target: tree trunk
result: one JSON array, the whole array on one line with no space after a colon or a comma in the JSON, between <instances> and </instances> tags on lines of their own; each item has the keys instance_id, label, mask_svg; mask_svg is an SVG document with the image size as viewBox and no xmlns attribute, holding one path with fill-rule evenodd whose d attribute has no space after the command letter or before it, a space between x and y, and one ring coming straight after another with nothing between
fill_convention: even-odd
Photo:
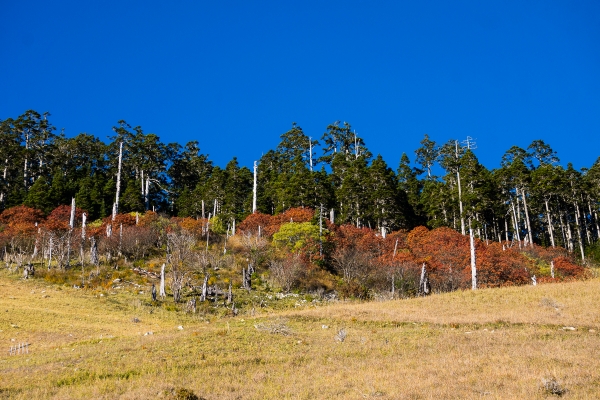
<instances>
[{"instance_id":1,"label":"tree trunk","mask_svg":"<svg viewBox=\"0 0 600 400\"><path fill-rule=\"evenodd\" d=\"M573 252L574 250L573 242L573 238L571 230L570 223L568 219L568 215L566 213L566 224L567 232L568 246L568 250L569 252Z\"/></svg>"},{"instance_id":2,"label":"tree trunk","mask_svg":"<svg viewBox=\"0 0 600 400\"><path fill-rule=\"evenodd\" d=\"M419 290L418 292L420 296L424 296L429 294L430 292L430 286L426 270L426 265L427 264L423 263L421 273L419 286Z\"/></svg>"},{"instance_id":3,"label":"tree trunk","mask_svg":"<svg viewBox=\"0 0 600 400\"><path fill-rule=\"evenodd\" d=\"M583 243L583 237L581 232L581 228L579 220L579 210L578 203L574 201L575 209L575 217L577 233L578 233L580 251L581 253L582 261L585 262L585 257Z\"/></svg>"},{"instance_id":4,"label":"tree trunk","mask_svg":"<svg viewBox=\"0 0 600 400\"><path fill-rule=\"evenodd\" d=\"M206 301L207 294L208 288L208 282L209 276L210 275L206 274L203 281L203 285L202 285L200 301L202 302Z\"/></svg>"},{"instance_id":5,"label":"tree trunk","mask_svg":"<svg viewBox=\"0 0 600 400\"><path fill-rule=\"evenodd\" d=\"M159 291L159 295L163 300L166 296L165 287L165 264L163 263L161 268L160 283Z\"/></svg>"},{"instance_id":6,"label":"tree trunk","mask_svg":"<svg viewBox=\"0 0 600 400\"><path fill-rule=\"evenodd\" d=\"M50 236L49 243L49 249L48 266L48 270L52 269L51 268L52 257L53 243L53 238L54 237Z\"/></svg>"},{"instance_id":7,"label":"tree trunk","mask_svg":"<svg viewBox=\"0 0 600 400\"><path fill-rule=\"evenodd\" d=\"M472 290L476 290L477 288L477 277L476 262L476 258L474 240L473 231L470 225L469 227L470 241L470 250L471 264L472 286Z\"/></svg>"},{"instance_id":8,"label":"tree trunk","mask_svg":"<svg viewBox=\"0 0 600 400\"><path fill-rule=\"evenodd\" d=\"M115 217L118 212L118 208L120 192L121 176L122 164L122 160L123 142L120 142L119 154L118 165L117 179L116 186L116 192L115 203L113 207L113 211L112 220L114 221Z\"/></svg>"},{"instance_id":9,"label":"tree trunk","mask_svg":"<svg viewBox=\"0 0 600 400\"><path fill-rule=\"evenodd\" d=\"M145 210L148 211L149 209L149 184L150 182L149 177L146 177L145 185L144 200L145 206Z\"/></svg>"},{"instance_id":10,"label":"tree trunk","mask_svg":"<svg viewBox=\"0 0 600 400\"><path fill-rule=\"evenodd\" d=\"M522 198L523 202L525 215L526 219L528 234L529 238L530 246L533 247L533 232L532 230L528 212L528 209L526 201L526 193L524 189L521 189Z\"/></svg>"},{"instance_id":11,"label":"tree trunk","mask_svg":"<svg viewBox=\"0 0 600 400\"><path fill-rule=\"evenodd\" d=\"M257 163L258 162L254 161L253 172L253 198L252 209L252 213L255 213L257 210Z\"/></svg>"},{"instance_id":12,"label":"tree trunk","mask_svg":"<svg viewBox=\"0 0 600 400\"><path fill-rule=\"evenodd\" d=\"M516 235L519 246L520 249L521 247L521 242L519 230L517 214L516 213L514 202L511 201L511 203L513 214L513 221L514 231Z\"/></svg>"},{"instance_id":13,"label":"tree trunk","mask_svg":"<svg viewBox=\"0 0 600 400\"><path fill-rule=\"evenodd\" d=\"M565 227L563 221L563 216L561 211L559 209L559 218L561 230L563 245L564 248L568 250L569 248L566 234L565 233Z\"/></svg>"},{"instance_id":14,"label":"tree trunk","mask_svg":"<svg viewBox=\"0 0 600 400\"><path fill-rule=\"evenodd\" d=\"M456 173L457 177L458 192L459 208L460 214L461 230L461 234L464 235L466 234L465 229L465 225L463 209L462 198L462 192L460 176L460 172L459 170L460 168L457 164L457 169ZM459 159L458 148L458 141L455 141L456 155L456 159L458 164Z\"/></svg>"},{"instance_id":15,"label":"tree trunk","mask_svg":"<svg viewBox=\"0 0 600 400\"><path fill-rule=\"evenodd\" d=\"M550 235L551 243L551 244L554 249L555 245L555 244L553 232L551 215L548 203L548 199L544 199L546 211L548 227L548 231Z\"/></svg>"},{"instance_id":16,"label":"tree trunk","mask_svg":"<svg viewBox=\"0 0 600 400\"><path fill-rule=\"evenodd\" d=\"M313 169L312 150L312 146L311 137L309 137L309 164L310 170L312 173Z\"/></svg>"},{"instance_id":17,"label":"tree trunk","mask_svg":"<svg viewBox=\"0 0 600 400\"><path fill-rule=\"evenodd\" d=\"M600 229L598 225L598 220L596 212L592 210L591 204L588 197L588 206L590 217L590 221L593 217L595 225L595 238L598 239L600 233ZM590 240L590 244L592 243ZM590 223L591 225L591 220Z\"/></svg>"},{"instance_id":18,"label":"tree trunk","mask_svg":"<svg viewBox=\"0 0 600 400\"><path fill-rule=\"evenodd\" d=\"M228 292L226 300L226 303L227 305L232 303L233 301L232 285L232 281L230 279L229 283Z\"/></svg>"}]
</instances>

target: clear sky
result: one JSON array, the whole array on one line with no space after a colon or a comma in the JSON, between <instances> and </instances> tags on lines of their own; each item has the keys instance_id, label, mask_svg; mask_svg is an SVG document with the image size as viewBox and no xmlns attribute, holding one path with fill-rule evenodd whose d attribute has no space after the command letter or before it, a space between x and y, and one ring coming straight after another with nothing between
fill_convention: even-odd
<instances>
[{"instance_id":1,"label":"clear sky","mask_svg":"<svg viewBox=\"0 0 600 400\"><path fill-rule=\"evenodd\" d=\"M51 121L69 137L85 131L106 140L118 120L124 119L133 126L141 125L146 133L157 133L165 143L198 140L202 151L221 167L235 155L246 166L279 143L279 136L297 122L309 136L320 138L328 124L337 120L350 122L375 156L379 152L394 170L403 151L414 161L414 151L425 133L439 143L470 136L478 140L476 154L487 168L498 168L502 154L512 145L527 147L532 140L543 139L557 151L562 163L573 162L576 168L590 167L600 153L600 1L391 1L184 1L4 1L0 2L0 42L3 55L0 64L0 119L16 117L28 109L52 113Z\"/></svg>"}]
</instances>

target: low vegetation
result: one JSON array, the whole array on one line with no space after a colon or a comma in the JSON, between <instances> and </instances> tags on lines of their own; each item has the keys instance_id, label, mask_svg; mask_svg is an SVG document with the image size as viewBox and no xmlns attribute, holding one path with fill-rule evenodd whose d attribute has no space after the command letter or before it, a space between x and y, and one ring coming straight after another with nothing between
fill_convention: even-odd
<instances>
[{"instance_id":1,"label":"low vegetation","mask_svg":"<svg viewBox=\"0 0 600 400\"><path fill-rule=\"evenodd\" d=\"M36 279L23 280L4 270L0 275L0 342L4 348L0 363L0 398L115 399L163 398L168 399L341 398L353 399L366 398L545 398L564 395L570 398L594 398L600 390L600 374L596 355L600 350L600 279L582 281L452 292L411 299L364 302L332 300L314 301L307 296L252 292L254 307L245 307L237 316L216 314L199 310L195 314L171 308L172 300L152 301L148 287L138 287L133 280L127 289L116 289L125 279L108 288L80 289ZM9 349L19 343L28 343L27 352L9 356Z\"/></svg>"}]
</instances>

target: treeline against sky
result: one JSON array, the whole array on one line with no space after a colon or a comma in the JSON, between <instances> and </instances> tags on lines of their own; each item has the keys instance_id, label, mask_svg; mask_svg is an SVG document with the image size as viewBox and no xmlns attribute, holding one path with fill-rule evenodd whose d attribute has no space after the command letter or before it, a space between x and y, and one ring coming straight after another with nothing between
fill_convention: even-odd
<instances>
[{"instance_id":1,"label":"treeline against sky","mask_svg":"<svg viewBox=\"0 0 600 400\"><path fill-rule=\"evenodd\" d=\"M500 168L491 170L480 164L468 142L451 140L443 144L434 143L425 135L420 147L413 152L399 154L400 163L395 171L381 157L372 155L363 139L356 135L348 122L328 125L321 139L309 138L295 122L289 131L282 134L280 143L257 160L257 212L274 216L296 207L310 208L337 225L350 224L357 228L370 228L384 236L398 230L409 230L422 225L430 228L447 227L464 234L471 228L480 240L564 248L582 258L595 244L599 236L598 208L600 196L600 161L581 171L561 166L556 153L542 140L534 141L526 150L513 145L502 157ZM119 213L154 211L169 216L216 219L222 227L238 225L253 211L253 171L239 165L235 157L223 168L214 164L200 149L198 141L185 144L163 143L157 135L119 121L108 144L85 132L70 139L55 129L48 114L27 111L23 115L0 121L1 158L0 209L23 205L42 211L46 216L59 205L70 205L73 197L78 208L85 211L90 222L110 216L115 202L119 147L123 144ZM443 171L442 176L435 176L433 171Z\"/></svg>"}]
</instances>

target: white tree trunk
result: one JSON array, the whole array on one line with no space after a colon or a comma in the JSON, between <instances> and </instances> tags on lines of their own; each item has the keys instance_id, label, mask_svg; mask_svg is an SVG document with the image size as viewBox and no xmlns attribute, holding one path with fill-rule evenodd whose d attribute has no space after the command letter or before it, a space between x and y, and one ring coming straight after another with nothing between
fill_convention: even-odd
<instances>
[{"instance_id":1,"label":"white tree trunk","mask_svg":"<svg viewBox=\"0 0 600 400\"><path fill-rule=\"evenodd\" d=\"M430 291L428 279L426 271L426 265L427 264L423 263L421 272L419 288L419 294L421 295L425 295L429 294Z\"/></svg>"},{"instance_id":2,"label":"white tree trunk","mask_svg":"<svg viewBox=\"0 0 600 400\"><path fill-rule=\"evenodd\" d=\"M459 166L457 165L456 175L457 175L458 192L459 208L460 214L461 230L461 234L464 235L466 234L465 229L465 224L463 210L462 197L462 193ZM458 148L458 141L455 141L456 155L456 159L458 164L459 159Z\"/></svg>"},{"instance_id":3,"label":"white tree trunk","mask_svg":"<svg viewBox=\"0 0 600 400\"><path fill-rule=\"evenodd\" d=\"M83 213L82 216L82 230L81 235L83 240L87 239L86 238L86 223L87 217L85 213Z\"/></svg>"},{"instance_id":4,"label":"white tree trunk","mask_svg":"<svg viewBox=\"0 0 600 400\"><path fill-rule=\"evenodd\" d=\"M72 198L71 210L70 217L70 221L69 225L71 230L74 228L75 216L76 207L75 204L75 200L76 199Z\"/></svg>"},{"instance_id":5,"label":"white tree trunk","mask_svg":"<svg viewBox=\"0 0 600 400\"><path fill-rule=\"evenodd\" d=\"M529 217L527 204L526 201L526 193L524 189L521 189L521 191L523 202L526 219L528 233L530 246L533 247L533 234Z\"/></svg>"},{"instance_id":6,"label":"white tree trunk","mask_svg":"<svg viewBox=\"0 0 600 400\"><path fill-rule=\"evenodd\" d=\"M145 185L144 198L145 210L149 210L149 184L150 182L149 177L146 177Z\"/></svg>"},{"instance_id":7,"label":"white tree trunk","mask_svg":"<svg viewBox=\"0 0 600 400\"><path fill-rule=\"evenodd\" d=\"M253 174L253 198L252 209L252 213L255 213L257 209L257 163L258 162L254 161Z\"/></svg>"},{"instance_id":8,"label":"white tree trunk","mask_svg":"<svg viewBox=\"0 0 600 400\"><path fill-rule=\"evenodd\" d=\"M516 213L514 202L511 201L511 203L513 214L513 225L515 233L517 237L517 240L519 244L519 247L521 247L519 228L518 223L518 219Z\"/></svg>"},{"instance_id":9,"label":"white tree trunk","mask_svg":"<svg viewBox=\"0 0 600 400\"><path fill-rule=\"evenodd\" d=\"M472 280L472 290L476 290L477 288L477 277L476 262L476 258L474 240L473 231L471 227L469 225L470 245L471 266Z\"/></svg>"},{"instance_id":10,"label":"white tree trunk","mask_svg":"<svg viewBox=\"0 0 600 400\"><path fill-rule=\"evenodd\" d=\"M553 232L551 215L548 203L548 199L544 199L545 203L546 213L547 217L548 231L550 235L551 243L551 244L554 249L555 245L555 244Z\"/></svg>"},{"instance_id":11,"label":"white tree trunk","mask_svg":"<svg viewBox=\"0 0 600 400\"><path fill-rule=\"evenodd\" d=\"M115 203L113 207L113 211L112 220L114 220L118 211L118 207L120 192L121 177L122 165L122 160L123 142L120 142L119 156L118 163L117 181L116 186L116 194Z\"/></svg>"},{"instance_id":12,"label":"white tree trunk","mask_svg":"<svg viewBox=\"0 0 600 400\"><path fill-rule=\"evenodd\" d=\"M576 226L579 240L580 254L581 252L582 261L585 262L585 257L583 243L583 239L581 231L581 227L579 221L579 210L578 203L576 202L574 203L575 207L575 214Z\"/></svg>"},{"instance_id":13,"label":"white tree trunk","mask_svg":"<svg viewBox=\"0 0 600 400\"><path fill-rule=\"evenodd\" d=\"M161 273L160 278L161 276L159 291L159 295L163 300L166 296L165 287L165 265L163 262L161 269Z\"/></svg>"},{"instance_id":14,"label":"white tree trunk","mask_svg":"<svg viewBox=\"0 0 600 400\"><path fill-rule=\"evenodd\" d=\"M313 169L312 150L312 146L311 137L309 137L309 164L310 170L312 173Z\"/></svg>"}]
</instances>

